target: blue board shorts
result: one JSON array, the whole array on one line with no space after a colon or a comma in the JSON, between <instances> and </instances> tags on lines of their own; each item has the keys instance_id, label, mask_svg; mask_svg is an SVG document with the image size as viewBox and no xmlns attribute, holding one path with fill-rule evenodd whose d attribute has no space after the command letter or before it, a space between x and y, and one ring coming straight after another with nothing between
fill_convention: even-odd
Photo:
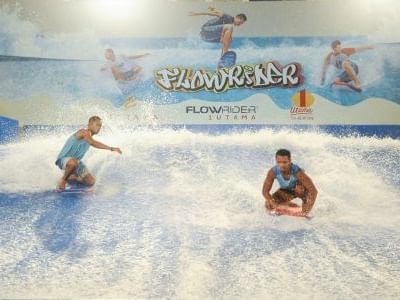
<instances>
[{"instance_id":1,"label":"blue board shorts","mask_svg":"<svg viewBox=\"0 0 400 300\"><path fill-rule=\"evenodd\" d=\"M79 160L79 162L78 166L75 171L75 174L80 177L83 178L89 173L89 171L86 166L83 162ZM57 160L56 164L60 169L65 170L65 169L67 162L71 159L75 159L72 157L65 157L58 160Z\"/></svg>"},{"instance_id":2,"label":"blue board shorts","mask_svg":"<svg viewBox=\"0 0 400 300\"><path fill-rule=\"evenodd\" d=\"M224 29L225 26L234 26L230 24L212 25L208 25L206 24L202 26L200 33L202 40L206 42L217 43L221 42L222 33Z\"/></svg>"},{"instance_id":3,"label":"blue board shorts","mask_svg":"<svg viewBox=\"0 0 400 300\"><path fill-rule=\"evenodd\" d=\"M132 80L135 74L134 73L131 69L130 71L124 72L123 74L125 78L125 80Z\"/></svg>"},{"instance_id":4,"label":"blue board shorts","mask_svg":"<svg viewBox=\"0 0 400 300\"><path fill-rule=\"evenodd\" d=\"M141 68L139 65L135 64L133 64L132 66L131 64L131 69L127 71L122 72L124 76L124 80L121 81L129 81L133 80L134 77L138 75L138 74L137 70L136 72L132 69L139 69L140 72Z\"/></svg>"},{"instance_id":5,"label":"blue board shorts","mask_svg":"<svg viewBox=\"0 0 400 300\"><path fill-rule=\"evenodd\" d=\"M351 82L352 80L348 74L345 71L341 73L338 77L341 81L346 82ZM357 64L356 64L352 62L350 62L350 64L356 74L358 75L359 70Z\"/></svg>"}]
</instances>

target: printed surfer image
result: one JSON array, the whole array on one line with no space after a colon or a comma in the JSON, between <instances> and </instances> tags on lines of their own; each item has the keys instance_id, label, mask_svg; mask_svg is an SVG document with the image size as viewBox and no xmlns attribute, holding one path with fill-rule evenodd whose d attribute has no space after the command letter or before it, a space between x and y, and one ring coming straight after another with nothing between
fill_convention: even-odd
<instances>
[{"instance_id":1,"label":"printed surfer image","mask_svg":"<svg viewBox=\"0 0 400 300\"><path fill-rule=\"evenodd\" d=\"M113 50L113 49L109 48L105 50L104 56L107 61L105 66L100 70L105 71L110 71L114 78L117 82L122 91L127 86L134 82L139 80L142 72L142 67L137 64L136 61L138 59L149 55L148 53L139 55L133 55L129 56L121 55L116 55ZM137 101L130 95L126 100L124 104L125 107L135 106Z\"/></svg>"},{"instance_id":2,"label":"printed surfer image","mask_svg":"<svg viewBox=\"0 0 400 300\"><path fill-rule=\"evenodd\" d=\"M327 56L324 61L321 81L321 85L325 84L325 78L329 65L332 65L338 69L342 71L335 79L331 84L330 83L331 87L338 86L344 86L358 92L362 92L362 84L359 78L359 68L357 64L349 58L354 54L362 51L369 50L375 48L375 47L371 45L362 47L354 48L342 48L340 40L336 40L331 43L332 53L331 51Z\"/></svg>"},{"instance_id":3,"label":"printed surfer image","mask_svg":"<svg viewBox=\"0 0 400 300\"><path fill-rule=\"evenodd\" d=\"M228 51L231 45L234 26L239 26L246 22L247 18L245 14L241 13L234 17L216 9L217 8L212 7L208 7L209 12L190 12L188 16L209 16L214 17L205 23L201 28L200 34L203 41L213 43L222 43L222 50L221 57L218 64L218 68L228 67L232 67L236 62L236 53L233 51Z\"/></svg>"}]
</instances>

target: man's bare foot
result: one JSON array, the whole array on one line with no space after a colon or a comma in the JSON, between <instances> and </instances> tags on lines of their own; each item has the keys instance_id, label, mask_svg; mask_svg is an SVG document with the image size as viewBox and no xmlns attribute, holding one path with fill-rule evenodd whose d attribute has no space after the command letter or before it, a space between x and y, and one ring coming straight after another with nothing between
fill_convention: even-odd
<instances>
[{"instance_id":1,"label":"man's bare foot","mask_svg":"<svg viewBox=\"0 0 400 300\"><path fill-rule=\"evenodd\" d=\"M62 178L59 182L57 188L57 190L64 191L62 190L66 190L65 189L67 182L66 180Z\"/></svg>"}]
</instances>

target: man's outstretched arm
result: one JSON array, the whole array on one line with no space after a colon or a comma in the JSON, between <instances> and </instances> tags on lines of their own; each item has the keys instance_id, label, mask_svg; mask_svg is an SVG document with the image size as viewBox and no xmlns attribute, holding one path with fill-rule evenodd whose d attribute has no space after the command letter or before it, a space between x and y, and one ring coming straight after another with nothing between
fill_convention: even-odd
<instances>
[{"instance_id":1,"label":"man's outstretched arm","mask_svg":"<svg viewBox=\"0 0 400 300\"><path fill-rule=\"evenodd\" d=\"M374 45L366 45L368 46L352 47L343 48L342 47L341 52L347 55L348 56L350 56L356 53L361 52L368 50L374 49L377 47Z\"/></svg>"},{"instance_id":2,"label":"man's outstretched arm","mask_svg":"<svg viewBox=\"0 0 400 300\"><path fill-rule=\"evenodd\" d=\"M127 56L128 59L136 59L150 55L149 53L144 53L146 54L136 55Z\"/></svg>"},{"instance_id":3,"label":"man's outstretched arm","mask_svg":"<svg viewBox=\"0 0 400 300\"><path fill-rule=\"evenodd\" d=\"M191 12L190 11L189 16L199 16L204 15L218 17L222 17L224 13L223 12L218 10L213 7L209 7L209 12Z\"/></svg>"},{"instance_id":4,"label":"man's outstretched arm","mask_svg":"<svg viewBox=\"0 0 400 300\"><path fill-rule=\"evenodd\" d=\"M365 46L356 48L357 51L362 51L375 49L377 47L374 45L367 45L369 46Z\"/></svg>"},{"instance_id":5,"label":"man's outstretched arm","mask_svg":"<svg viewBox=\"0 0 400 300\"><path fill-rule=\"evenodd\" d=\"M90 145L96 148L100 149L104 149L114 151L120 153L118 154L122 154L122 151L117 147L111 147L93 139L93 137L85 130L79 130L77 134L77 138L79 139L83 139Z\"/></svg>"},{"instance_id":6,"label":"man's outstretched arm","mask_svg":"<svg viewBox=\"0 0 400 300\"><path fill-rule=\"evenodd\" d=\"M224 13L224 12L215 8L216 7L209 6L208 9L209 11L215 13L220 17L222 17Z\"/></svg>"}]
</instances>

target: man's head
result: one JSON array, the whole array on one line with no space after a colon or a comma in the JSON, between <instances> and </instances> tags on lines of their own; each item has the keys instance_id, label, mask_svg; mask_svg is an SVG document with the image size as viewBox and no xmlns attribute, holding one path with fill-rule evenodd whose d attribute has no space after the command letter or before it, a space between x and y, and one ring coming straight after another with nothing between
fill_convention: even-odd
<instances>
[{"instance_id":1,"label":"man's head","mask_svg":"<svg viewBox=\"0 0 400 300\"><path fill-rule=\"evenodd\" d=\"M88 128L91 132L93 136L94 135L97 134L100 130L102 125L102 121L100 117L96 116L93 116L89 118Z\"/></svg>"},{"instance_id":2,"label":"man's head","mask_svg":"<svg viewBox=\"0 0 400 300\"><path fill-rule=\"evenodd\" d=\"M276 159L276 163L281 171L286 172L288 172L290 168L291 164L291 154L289 150L283 149L279 149L276 153L275 157Z\"/></svg>"},{"instance_id":3,"label":"man's head","mask_svg":"<svg viewBox=\"0 0 400 300\"><path fill-rule=\"evenodd\" d=\"M341 42L338 40L336 40L331 43L331 47L334 53L335 54L339 54L341 51Z\"/></svg>"},{"instance_id":4,"label":"man's head","mask_svg":"<svg viewBox=\"0 0 400 300\"><path fill-rule=\"evenodd\" d=\"M239 26L243 24L247 20L247 16L244 14L243 13L236 15L234 18L234 25Z\"/></svg>"},{"instance_id":5,"label":"man's head","mask_svg":"<svg viewBox=\"0 0 400 300\"><path fill-rule=\"evenodd\" d=\"M115 60L115 55L113 49L109 48L107 50L106 48L104 55L107 60Z\"/></svg>"}]
</instances>

